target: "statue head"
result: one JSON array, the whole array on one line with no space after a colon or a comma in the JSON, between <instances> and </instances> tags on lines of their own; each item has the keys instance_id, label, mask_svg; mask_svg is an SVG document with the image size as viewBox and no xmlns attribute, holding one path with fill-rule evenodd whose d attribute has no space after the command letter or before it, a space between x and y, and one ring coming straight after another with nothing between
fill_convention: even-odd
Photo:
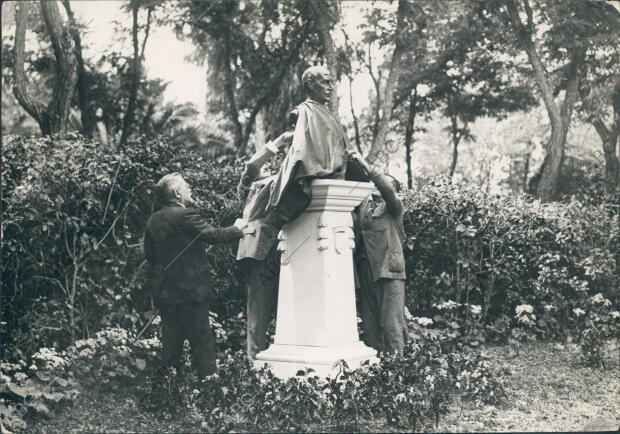
<instances>
[{"instance_id":1,"label":"statue head","mask_svg":"<svg viewBox=\"0 0 620 434\"><path fill-rule=\"evenodd\" d=\"M194 202L192 195L191 188L180 173L174 173L168 174L161 178L156 184L158 191L158 198L161 204L174 203L178 203L184 206L192 205Z\"/></svg>"},{"instance_id":2,"label":"statue head","mask_svg":"<svg viewBox=\"0 0 620 434\"><path fill-rule=\"evenodd\" d=\"M305 70L302 76L302 82L303 88L307 95L314 100L320 103L325 104L329 101L334 89L333 80L331 74L327 68L323 66L312 66Z\"/></svg>"}]
</instances>

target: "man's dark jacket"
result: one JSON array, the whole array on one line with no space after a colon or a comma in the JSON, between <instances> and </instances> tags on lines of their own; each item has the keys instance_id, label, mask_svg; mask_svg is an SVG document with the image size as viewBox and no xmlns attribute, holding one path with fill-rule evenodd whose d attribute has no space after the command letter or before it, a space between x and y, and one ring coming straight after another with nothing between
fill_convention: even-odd
<instances>
[{"instance_id":1,"label":"man's dark jacket","mask_svg":"<svg viewBox=\"0 0 620 434\"><path fill-rule=\"evenodd\" d=\"M170 204L152 214L146 225L144 245L145 254L151 273L148 283L156 305L160 307L189 303L203 303L212 297L212 286L204 243L215 244L238 239L242 236L242 231L236 227L216 228L209 226L200 216L195 209L182 207L176 204Z\"/></svg>"}]
</instances>

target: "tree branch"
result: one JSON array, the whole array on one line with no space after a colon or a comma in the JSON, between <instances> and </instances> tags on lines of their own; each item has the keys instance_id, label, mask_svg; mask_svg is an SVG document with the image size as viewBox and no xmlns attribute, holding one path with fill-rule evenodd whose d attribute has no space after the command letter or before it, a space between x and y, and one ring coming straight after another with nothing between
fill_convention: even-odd
<instances>
[{"instance_id":1,"label":"tree branch","mask_svg":"<svg viewBox=\"0 0 620 434\"><path fill-rule=\"evenodd\" d=\"M542 95L545 106L550 118L553 130L561 128L561 113L554 101L553 92L546 76L546 71L532 38L532 29L527 29L521 21L515 0L506 0L506 4L510 18L516 29L519 41L527 55L534 72L537 83ZM531 14L531 10L528 0L523 0L526 13ZM530 15L528 15L528 26L532 24Z\"/></svg>"},{"instance_id":2,"label":"tree branch","mask_svg":"<svg viewBox=\"0 0 620 434\"><path fill-rule=\"evenodd\" d=\"M150 28L153 9L153 5L150 5L147 10L147 15L146 22L144 39L143 40L140 55L140 59L144 61L145 49L146 45L150 32Z\"/></svg>"},{"instance_id":3,"label":"tree branch","mask_svg":"<svg viewBox=\"0 0 620 434\"><path fill-rule=\"evenodd\" d=\"M79 105L81 114L82 132L86 137L91 137L96 123L94 110L90 107L89 93L89 89L86 77L85 65L83 57L81 38L76 20L70 4L69 0L61 0L67 14L69 22L69 31L74 41L75 53L77 64L77 86Z\"/></svg>"}]
</instances>

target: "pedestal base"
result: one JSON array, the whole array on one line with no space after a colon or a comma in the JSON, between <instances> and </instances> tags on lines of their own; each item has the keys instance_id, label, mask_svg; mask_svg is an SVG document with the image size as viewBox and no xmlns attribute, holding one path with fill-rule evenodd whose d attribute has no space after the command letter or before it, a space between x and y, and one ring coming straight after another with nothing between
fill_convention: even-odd
<instances>
[{"instance_id":1,"label":"pedestal base","mask_svg":"<svg viewBox=\"0 0 620 434\"><path fill-rule=\"evenodd\" d=\"M296 375L298 371L311 367L319 377L333 376L338 372L334 365L341 360L345 360L349 367L353 369L358 368L363 361L368 360L372 363L378 362L375 350L358 341L350 344L330 347L272 344L268 349L257 354L254 364L257 369L266 364L270 366L276 376L285 379Z\"/></svg>"}]
</instances>

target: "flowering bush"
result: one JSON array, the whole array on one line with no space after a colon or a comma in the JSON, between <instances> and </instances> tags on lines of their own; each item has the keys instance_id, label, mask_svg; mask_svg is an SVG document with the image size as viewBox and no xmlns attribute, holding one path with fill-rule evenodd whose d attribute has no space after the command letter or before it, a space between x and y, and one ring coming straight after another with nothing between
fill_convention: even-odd
<instances>
[{"instance_id":1,"label":"flowering bush","mask_svg":"<svg viewBox=\"0 0 620 434\"><path fill-rule=\"evenodd\" d=\"M447 179L439 178L424 181L404 195L406 209L404 221L408 239L405 248L407 271L407 305L416 315L430 317L434 322L432 327L474 343L488 340L527 339L539 337L560 337L568 333L578 334L583 323L575 321L576 315L587 309L589 297L599 294L614 305L618 303L618 293L615 271L619 242L617 220L617 208L612 202L586 203L573 198L567 202L543 204L527 197L487 196L474 187L454 185Z\"/></svg>"},{"instance_id":2,"label":"flowering bush","mask_svg":"<svg viewBox=\"0 0 620 434\"><path fill-rule=\"evenodd\" d=\"M320 378L311 371L298 373L298 376L285 381L276 378L268 368L255 370L242 352L228 353L218 364L217 372L203 381L200 387L188 392L197 404L205 418L204 428L210 431L250 430L294 431L330 427L336 430L360 430L363 423L371 419L384 419L390 425L414 430L423 423L436 422L453 399L460 396L462 400L471 400L487 403L498 403L503 396L503 385L488 363L474 354L468 352L454 340L436 337L424 331L419 340L408 342L405 356L383 355L379 364L364 363L353 372L344 362L337 363L334 377Z\"/></svg>"},{"instance_id":3,"label":"flowering bush","mask_svg":"<svg viewBox=\"0 0 620 434\"><path fill-rule=\"evenodd\" d=\"M157 337L138 340L134 346L130 344L127 330L118 328L102 330L90 338L77 341L63 351L47 347L41 348L32 355L30 366L24 360L17 363L2 362L0 374L2 381L0 388L0 412L3 416L3 423L9 428L22 428L26 426L25 417L28 413L47 416L53 414L52 405L71 401L79 392L79 387L116 388L130 384L140 378L144 377L147 364L154 364L156 354L161 345Z\"/></svg>"},{"instance_id":4,"label":"flowering bush","mask_svg":"<svg viewBox=\"0 0 620 434\"><path fill-rule=\"evenodd\" d=\"M601 293L597 293L589 298L583 305L585 309L578 308L574 308L573 312L575 316L574 320L577 324L576 326L580 331L578 338L581 351L581 356L583 363L587 366L598 367L604 364L604 352L606 341L611 338L617 338L620 321L620 312L616 311L612 311L612 304L610 300L604 297Z\"/></svg>"},{"instance_id":5,"label":"flowering bush","mask_svg":"<svg viewBox=\"0 0 620 434\"><path fill-rule=\"evenodd\" d=\"M242 161L214 163L162 138L133 143L120 152L75 135L60 141L47 138L5 137L3 149L6 165L2 173L3 197L3 320L3 340L15 360L32 355L37 348L48 346L64 348L94 330L119 326L134 332L145 322L145 268L141 241L146 220L153 208L153 185L163 174L180 170L190 183L204 216L216 225L229 225L242 210L236 192ZM607 203L587 203L573 199L567 203L542 204L525 197L489 197L474 187L455 186L443 178L430 179L404 194L405 212L407 283L407 305L416 317L430 319L434 323L418 324L422 328L442 329L451 336L463 338L473 344L510 338L559 337L584 324L574 320L592 295L599 294L613 304L619 302L614 271L618 245L617 211ZM245 301L244 281L231 263L235 255L233 243L214 246L210 253L217 298L213 304L220 328L214 327L220 348L243 346L245 322L242 317ZM517 316L516 306L532 305L532 312ZM44 259L34 261L33 252L46 252Z\"/></svg>"},{"instance_id":6,"label":"flowering bush","mask_svg":"<svg viewBox=\"0 0 620 434\"><path fill-rule=\"evenodd\" d=\"M72 400L78 393L77 383L71 378L66 376L54 376L50 374L50 370L62 370L68 365L68 361L51 349L44 348L37 354L36 363L27 368L24 360L17 363L8 363L3 361L0 365L0 413L3 425L9 429L25 429L27 424L24 418L29 412L48 416L53 415L53 405L61 404ZM46 367L40 370L37 366Z\"/></svg>"}]
</instances>

